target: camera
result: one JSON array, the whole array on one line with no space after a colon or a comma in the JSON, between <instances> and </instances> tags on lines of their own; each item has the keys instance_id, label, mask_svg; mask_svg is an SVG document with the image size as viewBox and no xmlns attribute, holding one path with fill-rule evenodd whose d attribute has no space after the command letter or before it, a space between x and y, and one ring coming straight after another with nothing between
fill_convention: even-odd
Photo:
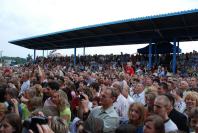
<instances>
[{"instance_id":1,"label":"camera","mask_svg":"<svg viewBox=\"0 0 198 133\"><path fill-rule=\"evenodd\" d=\"M14 107L14 104L10 101L5 101L4 104L8 112L11 112Z\"/></svg>"},{"instance_id":2,"label":"camera","mask_svg":"<svg viewBox=\"0 0 198 133\"><path fill-rule=\"evenodd\" d=\"M86 99L81 93L79 96L80 101L85 100Z\"/></svg>"},{"instance_id":3,"label":"camera","mask_svg":"<svg viewBox=\"0 0 198 133\"><path fill-rule=\"evenodd\" d=\"M33 117L29 119L24 121L23 123L23 127L24 127L29 130L30 129L35 133L39 133L38 129L36 125L37 124L42 124L40 125L45 124L49 123L48 122L48 118L47 117L39 116L33 116Z\"/></svg>"}]
</instances>

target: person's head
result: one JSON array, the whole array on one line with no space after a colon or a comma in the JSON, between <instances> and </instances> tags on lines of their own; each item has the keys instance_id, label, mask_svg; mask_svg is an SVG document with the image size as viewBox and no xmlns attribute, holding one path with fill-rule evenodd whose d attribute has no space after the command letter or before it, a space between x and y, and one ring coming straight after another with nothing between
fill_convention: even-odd
<instances>
[{"instance_id":1,"label":"person's head","mask_svg":"<svg viewBox=\"0 0 198 133\"><path fill-rule=\"evenodd\" d=\"M193 87L197 87L197 81L196 77L191 77L190 82L190 86Z\"/></svg>"},{"instance_id":2,"label":"person's head","mask_svg":"<svg viewBox=\"0 0 198 133\"><path fill-rule=\"evenodd\" d=\"M151 78L148 76L147 76L145 80L145 85L147 86L151 86L153 82Z\"/></svg>"},{"instance_id":3,"label":"person's head","mask_svg":"<svg viewBox=\"0 0 198 133\"><path fill-rule=\"evenodd\" d=\"M112 87L108 87L102 91L101 94L101 98L100 102L103 108L106 109L112 106L114 101L115 101L116 97L116 94L114 90L116 90Z\"/></svg>"},{"instance_id":4,"label":"person's head","mask_svg":"<svg viewBox=\"0 0 198 133\"><path fill-rule=\"evenodd\" d=\"M191 109L189 117L190 119L190 125L193 130L195 130L196 133L198 132L198 107Z\"/></svg>"},{"instance_id":5,"label":"person's head","mask_svg":"<svg viewBox=\"0 0 198 133\"><path fill-rule=\"evenodd\" d=\"M128 98L129 92L129 86L127 85L125 85L122 90L122 95L126 98Z\"/></svg>"},{"instance_id":6,"label":"person's head","mask_svg":"<svg viewBox=\"0 0 198 133\"><path fill-rule=\"evenodd\" d=\"M33 90L34 88L36 92L36 96L41 96L42 95L42 91L43 89L41 85L39 84L35 84L33 88Z\"/></svg>"},{"instance_id":7,"label":"person's head","mask_svg":"<svg viewBox=\"0 0 198 133\"><path fill-rule=\"evenodd\" d=\"M170 109L171 105L171 103L167 96L163 95L158 95L160 96L157 96L154 102L154 112L159 115L165 120L168 119L168 113Z\"/></svg>"},{"instance_id":8,"label":"person's head","mask_svg":"<svg viewBox=\"0 0 198 133\"><path fill-rule=\"evenodd\" d=\"M5 95L4 96L5 100L9 101L13 98L17 99L18 95L18 92L16 88L6 88Z\"/></svg>"},{"instance_id":9,"label":"person's head","mask_svg":"<svg viewBox=\"0 0 198 133\"><path fill-rule=\"evenodd\" d=\"M171 90L171 92L170 92L176 100L177 99L178 99L183 97L183 93L181 89L176 88L176 89Z\"/></svg>"},{"instance_id":10,"label":"person's head","mask_svg":"<svg viewBox=\"0 0 198 133\"><path fill-rule=\"evenodd\" d=\"M186 109L190 111L191 109L198 106L198 93L193 91L194 92L190 91L188 92L187 92L184 98L184 100L186 104Z\"/></svg>"},{"instance_id":11,"label":"person's head","mask_svg":"<svg viewBox=\"0 0 198 133\"><path fill-rule=\"evenodd\" d=\"M156 93L151 91L152 92L146 92L145 95L145 102L148 107L153 107L154 105L154 101L157 95Z\"/></svg>"},{"instance_id":12,"label":"person's head","mask_svg":"<svg viewBox=\"0 0 198 133\"><path fill-rule=\"evenodd\" d=\"M179 88L183 91L187 90L189 87L189 85L187 81L183 80L180 82Z\"/></svg>"},{"instance_id":13,"label":"person's head","mask_svg":"<svg viewBox=\"0 0 198 133\"><path fill-rule=\"evenodd\" d=\"M57 108L58 106L59 111L63 111L61 110L65 109L66 106L69 106L69 104L67 100L64 95L64 92L60 91L57 91L53 93L52 97L52 101L55 105L56 103Z\"/></svg>"},{"instance_id":14,"label":"person's head","mask_svg":"<svg viewBox=\"0 0 198 133\"><path fill-rule=\"evenodd\" d=\"M158 115L150 115L152 116L148 116L145 121L144 124L144 130L143 128L144 132L145 133L165 133L164 120Z\"/></svg>"},{"instance_id":15,"label":"person's head","mask_svg":"<svg viewBox=\"0 0 198 133\"><path fill-rule=\"evenodd\" d=\"M161 95L166 93L170 90L168 90L168 86L167 83L163 82L162 81L159 85L158 90L157 90L159 95Z\"/></svg>"},{"instance_id":16,"label":"person's head","mask_svg":"<svg viewBox=\"0 0 198 133\"><path fill-rule=\"evenodd\" d=\"M4 102L5 100L5 96L6 88L8 87L7 84L8 83L1 83L1 80L0 83L0 102Z\"/></svg>"},{"instance_id":17,"label":"person's head","mask_svg":"<svg viewBox=\"0 0 198 133\"><path fill-rule=\"evenodd\" d=\"M144 91L144 85L141 83L137 83L135 87L134 88L134 92L135 94L139 94Z\"/></svg>"},{"instance_id":18,"label":"person's head","mask_svg":"<svg viewBox=\"0 0 198 133\"><path fill-rule=\"evenodd\" d=\"M29 76L29 72L26 72L22 74L22 81L26 81L29 80L30 74Z\"/></svg>"},{"instance_id":19,"label":"person's head","mask_svg":"<svg viewBox=\"0 0 198 133\"><path fill-rule=\"evenodd\" d=\"M96 96L96 97L93 98L92 103L92 105L93 103L92 108L99 106L100 100L100 98Z\"/></svg>"},{"instance_id":20,"label":"person's head","mask_svg":"<svg viewBox=\"0 0 198 133\"><path fill-rule=\"evenodd\" d=\"M132 124L137 125L135 126L143 124L144 118L144 113L145 109L143 104L135 102L136 103L132 103L129 108L128 112L128 116L129 120Z\"/></svg>"},{"instance_id":21,"label":"person's head","mask_svg":"<svg viewBox=\"0 0 198 133\"><path fill-rule=\"evenodd\" d=\"M6 114L2 121L1 120L0 131L2 133L21 133L21 128L22 126L20 117L15 113L8 113L10 114Z\"/></svg>"},{"instance_id":22,"label":"person's head","mask_svg":"<svg viewBox=\"0 0 198 133\"><path fill-rule=\"evenodd\" d=\"M119 96L122 90L122 88L120 84L121 83L117 81L112 84L112 85L115 91L117 96Z\"/></svg>"},{"instance_id":23,"label":"person's head","mask_svg":"<svg viewBox=\"0 0 198 133\"><path fill-rule=\"evenodd\" d=\"M49 82L45 92L45 94L49 95L47 96L52 96L53 94L54 93L59 90L59 85L56 81L53 81Z\"/></svg>"},{"instance_id":24,"label":"person's head","mask_svg":"<svg viewBox=\"0 0 198 133\"><path fill-rule=\"evenodd\" d=\"M117 128L115 132L116 133L136 133L136 127L134 125L128 124L127 125L123 125Z\"/></svg>"},{"instance_id":25,"label":"person's head","mask_svg":"<svg viewBox=\"0 0 198 133\"><path fill-rule=\"evenodd\" d=\"M0 103L0 120L4 117L7 110L5 104L4 103Z\"/></svg>"},{"instance_id":26,"label":"person's head","mask_svg":"<svg viewBox=\"0 0 198 133\"><path fill-rule=\"evenodd\" d=\"M169 93L165 94L164 94L169 100L171 104L170 103L169 112L167 113L171 112L174 107L175 103L175 99L173 95Z\"/></svg>"},{"instance_id":27,"label":"person's head","mask_svg":"<svg viewBox=\"0 0 198 133\"><path fill-rule=\"evenodd\" d=\"M95 82L94 82L90 84L90 88L92 88L92 91L95 93L99 92L100 88L99 89L99 84Z\"/></svg>"},{"instance_id":28,"label":"person's head","mask_svg":"<svg viewBox=\"0 0 198 133\"><path fill-rule=\"evenodd\" d=\"M49 122L50 120L49 125L54 132L55 133L67 133L68 131L68 126L67 122L63 119L57 116L54 116L49 120Z\"/></svg>"},{"instance_id":29,"label":"person's head","mask_svg":"<svg viewBox=\"0 0 198 133\"><path fill-rule=\"evenodd\" d=\"M27 107L29 111L33 111L38 108L42 106L42 98L40 97L35 97L37 96L34 97L29 99L27 103Z\"/></svg>"},{"instance_id":30,"label":"person's head","mask_svg":"<svg viewBox=\"0 0 198 133\"><path fill-rule=\"evenodd\" d=\"M83 125L84 125L84 131L88 133L103 133L104 123L102 119L93 117L94 116L89 116L86 121L85 121Z\"/></svg>"},{"instance_id":31,"label":"person's head","mask_svg":"<svg viewBox=\"0 0 198 133\"><path fill-rule=\"evenodd\" d=\"M24 98L29 99L34 98L32 97L36 96L36 91L33 87L29 88L31 89L25 90L24 95L23 93Z\"/></svg>"}]
</instances>

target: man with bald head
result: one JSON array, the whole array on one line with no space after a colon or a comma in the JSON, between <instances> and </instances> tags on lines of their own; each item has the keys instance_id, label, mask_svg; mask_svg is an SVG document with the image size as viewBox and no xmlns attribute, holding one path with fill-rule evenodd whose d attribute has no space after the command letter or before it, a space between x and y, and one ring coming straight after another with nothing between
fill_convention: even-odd
<instances>
[{"instance_id":1,"label":"man with bald head","mask_svg":"<svg viewBox=\"0 0 198 133\"><path fill-rule=\"evenodd\" d=\"M158 96L157 96L154 102L154 112L163 118L164 122L165 130L165 132L178 131L178 129L176 125L168 116L169 111L171 107L171 103L168 97L164 95L160 95Z\"/></svg>"},{"instance_id":2,"label":"man with bald head","mask_svg":"<svg viewBox=\"0 0 198 133\"><path fill-rule=\"evenodd\" d=\"M129 105L127 100L126 97L124 97L122 93L123 89L120 82L118 81L117 81L113 83L112 86L113 87L116 94L116 99L114 103L113 104L114 107L120 118L120 122L126 121L128 117L128 111Z\"/></svg>"}]
</instances>

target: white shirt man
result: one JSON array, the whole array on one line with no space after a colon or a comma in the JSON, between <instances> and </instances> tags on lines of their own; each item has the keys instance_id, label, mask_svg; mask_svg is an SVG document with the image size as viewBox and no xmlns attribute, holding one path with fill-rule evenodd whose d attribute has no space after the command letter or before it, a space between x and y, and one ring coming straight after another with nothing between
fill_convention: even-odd
<instances>
[{"instance_id":1,"label":"white shirt man","mask_svg":"<svg viewBox=\"0 0 198 133\"><path fill-rule=\"evenodd\" d=\"M145 96L144 87L142 83L136 83L138 84L134 87L132 95L131 95L135 102L138 102L143 104L144 106L145 104Z\"/></svg>"},{"instance_id":2,"label":"white shirt man","mask_svg":"<svg viewBox=\"0 0 198 133\"><path fill-rule=\"evenodd\" d=\"M172 131L178 131L178 129L175 123L168 117L168 113L170 109L171 103L167 96L163 95L158 95L160 96L157 96L154 102L154 112L163 118L164 122L165 130L166 133Z\"/></svg>"},{"instance_id":3,"label":"white shirt man","mask_svg":"<svg viewBox=\"0 0 198 133\"><path fill-rule=\"evenodd\" d=\"M119 116L121 121L123 121L127 120L128 117L127 113L128 115L128 111L129 105L127 100L120 92L120 94L117 98L117 99L113 104L114 108L118 114L118 116Z\"/></svg>"}]
</instances>

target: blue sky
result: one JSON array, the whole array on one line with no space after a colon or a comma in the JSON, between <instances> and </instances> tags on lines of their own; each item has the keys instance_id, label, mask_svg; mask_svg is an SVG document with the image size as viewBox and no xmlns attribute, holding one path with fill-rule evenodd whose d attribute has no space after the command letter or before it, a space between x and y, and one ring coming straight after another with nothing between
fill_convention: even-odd
<instances>
[{"instance_id":1,"label":"blue sky","mask_svg":"<svg viewBox=\"0 0 198 133\"><path fill-rule=\"evenodd\" d=\"M65 30L73 28L96 24L130 18L133 18L160 14L185 10L193 9L198 8L198 0L131 0L0 0L0 50L3 51L3 55L12 56L27 57L27 53L33 55L33 50L31 50L17 46L8 43L8 41L40 35L53 32ZM88 48L86 50L86 54L108 54L112 53L116 54L120 54L120 52L127 53L135 53L137 49L146 45L129 45L127 46L106 47ZM198 42L191 42L189 43L180 43L180 48L181 46L183 52L189 52L193 50L198 50ZM64 50L58 50L64 55L69 55L73 54L73 49L68 49ZM83 51L82 49L77 49L77 54L82 55ZM37 54L42 56L42 51L38 51ZM191 47L188 45L191 44Z\"/></svg>"}]
</instances>

